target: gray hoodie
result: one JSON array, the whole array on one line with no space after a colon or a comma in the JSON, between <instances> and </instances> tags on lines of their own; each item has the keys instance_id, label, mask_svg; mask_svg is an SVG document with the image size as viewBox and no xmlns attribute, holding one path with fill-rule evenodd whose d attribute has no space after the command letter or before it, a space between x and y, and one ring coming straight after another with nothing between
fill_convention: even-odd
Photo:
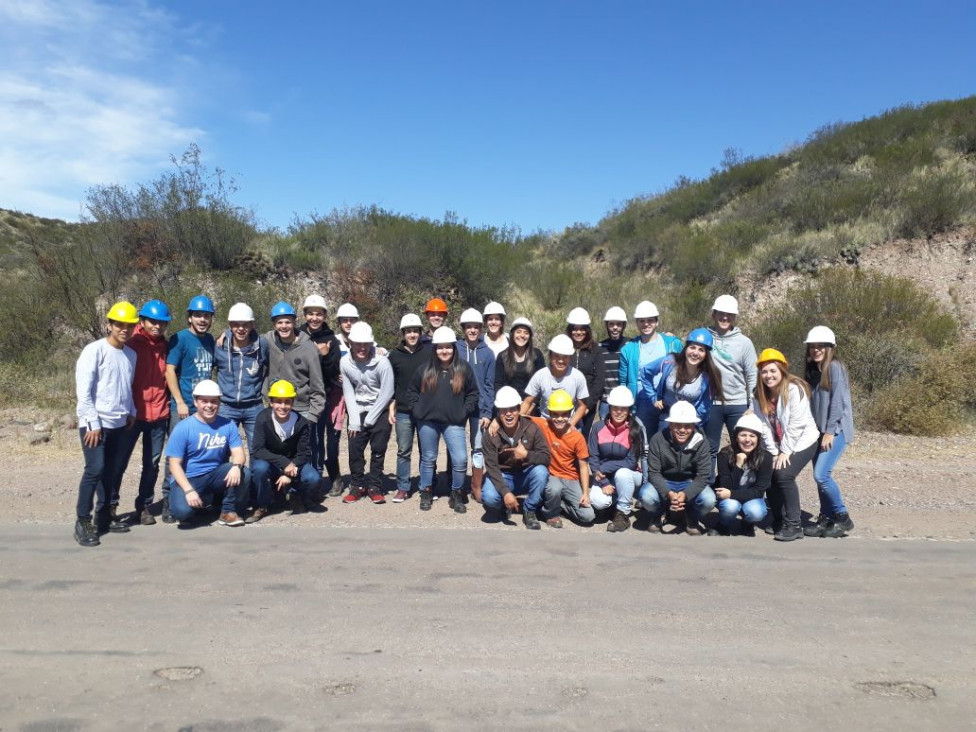
<instances>
[{"instance_id":1,"label":"gray hoodie","mask_svg":"<svg viewBox=\"0 0 976 732\"><path fill-rule=\"evenodd\" d=\"M295 386L297 393L293 409L314 424L325 409L325 390L318 349L305 332L297 331L296 340L288 347L284 347L274 330L264 334L269 346L268 386L278 380L287 380Z\"/></svg>"},{"instance_id":2,"label":"gray hoodie","mask_svg":"<svg viewBox=\"0 0 976 732\"><path fill-rule=\"evenodd\" d=\"M394 395L394 373L388 358L377 354L374 348L368 361L364 363L358 362L349 354L343 356L340 362L340 372L342 376L342 386L348 417L348 427L351 432L374 426L380 419L387 419L386 410ZM365 412L365 419L361 416Z\"/></svg>"},{"instance_id":3,"label":"gray hoodie","mask_svg":"<svg viewBox=\"0 0 976 732\"><path fill-rule=\"evenodd\" d=\"M724 405L746 405L751 407L757 381L756 350L751 340L740 331L738 327L733 327L726 335L720 335L714 328L708 327L709 332L714 336L714 346L712 352L713 361L721 372Z\"/></svg>"}]
</instances>

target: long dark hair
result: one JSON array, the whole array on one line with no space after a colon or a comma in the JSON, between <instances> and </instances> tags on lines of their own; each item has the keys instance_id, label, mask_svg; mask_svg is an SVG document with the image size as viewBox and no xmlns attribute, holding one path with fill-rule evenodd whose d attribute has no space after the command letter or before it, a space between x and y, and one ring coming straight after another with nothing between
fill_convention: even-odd
<instances>
[{"instance_id":1,"label":"long dark hair","mask_svg":"<svg viewBox=\"0 0 976 732\"><path fill-rule=\"evenodd\" d=\"M512 379L517 373L522 372L530 374L534 372L533 366L536 350L534 346L534 340L533 331L522 324L513 327L509 333L508 347L502 351L499 355L505 374L508 379ZM526 346L526 354L523 362L517 361L514 354L515 343L511 333L517 328L522 328L528 331L529 337Z\"/></svg>"},{"instance_id":2,"label":"long dark hair","mask_svg":"<svg viewBox=\"0 0 976 732\"><path fill-rule=\"evenodd\" d=\"M452 359L446 370L450 373L452 393L456 395L461 394L464 390L464 386L467 375L470 371L470 367L460 358L456 345L454 345ZM443 369L437 355L437 345L432 345L430 359L424 367L421 379L421 393L431 392L435 390L440 374Z\"/></svg>"},{"instance_id":3,"label":"long dark hair","mask_svg":"<svg viewBox=\"0 0 976 732\"><path fill-rule=\"evenodd\" d=\"M829 392L831 388L832 384L830 376L830 366L835 360L837 364L846 371L846 367L840 360L836 358L836 347L832 345L825 350L825 355L822 365L818 366L816 362L810 357L810 350L808 344L806 356L806 370L805 377L811 389L816 387L819 383L820 388Z\"/></svg>"},{"instance_id":4,"label":"long dark hair","mask_svg":"<svg viewBox=\"0 0 976 732\"><path fill-rule=\"evenodd\" d=\"M709 395L713 401L722 401L723 390L721 373L712 358L712 349L705 347L705 356L699 368L708 375L709 385ZM675 364L675 390L678 391L684 386L691 383L697 378L698 374L693 374L686 355L687 349L691 343L686 343L680 352L673 356Z\"/></svg>"},{"instance_id":5,"label":"long dark hair","mask_svg":"<svg viewBox=\"0 0 976 732\"><path fill-rule=\"evenodd\" d=\"M581 345L577 346L576 341L573 341L574 348L577 350L592 350L596 345L593 335L591 326L585 325L586 338ZM566 327L566 335L572 339L572 332L574 328L572 324L568 324Z\"/></svg>"}]
</instances>

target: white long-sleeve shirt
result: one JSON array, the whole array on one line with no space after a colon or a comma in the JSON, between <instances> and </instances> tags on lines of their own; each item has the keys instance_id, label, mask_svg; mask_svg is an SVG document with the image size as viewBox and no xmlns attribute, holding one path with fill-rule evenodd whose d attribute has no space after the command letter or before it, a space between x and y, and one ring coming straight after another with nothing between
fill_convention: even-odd
<instances>
[{"instance_id":1,"label":"white long-sleeve shirt","mask_svg":"<svg viewBox=\"0 0 976 732\"><path fill-rule=\"evenodd\" d=\"M86 346L79 357L76 367L77 414L79 427L84 427L90 431L125 427L128 417L136 414L132 393L132 385L136 362L136 353L126 345L122 349L114 348L103 338Z\"/></svg>"},{"instance_id":2,"label":"white long-sleeve shirt","mask_svg":"<svg viewBox=\"0 0 976 732\"><path fill-rule=\"evenodd\" d=\"M785 407L778 399L776 406L776 418L779 422L783 431L782 441L777 445L774 430L767 417L760 409L756 413L764 425L763 440L767 450L774 456L783 453L791 455L807 448L819 440L820 434L812 415L809 400L803 390L796 385L791 383L788 388L788 402Z\"/></svg>"}]
</instances>

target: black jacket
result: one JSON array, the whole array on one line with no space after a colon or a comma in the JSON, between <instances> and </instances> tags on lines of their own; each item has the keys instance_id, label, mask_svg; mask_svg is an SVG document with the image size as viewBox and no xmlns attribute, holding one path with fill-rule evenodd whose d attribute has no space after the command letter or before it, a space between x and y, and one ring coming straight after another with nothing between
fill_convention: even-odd
<instances>
[{"instance_id":1,"label":"black jacket","mask_svg":"<svg viewBox=\"0 0 976 732\"><path fill-rule=\"evenodd\" d=\"M743 470L734 464L734 453L728 445L717 455L717 478L715 488L725 488L731 491L731 498L743 504L750 500L763 497L771 483L773 456L760 445L756 448L760 453L760 462L759 467L755 474L753 484L746 487L740 486ZM730 465L730 453L733 460Z\"/></svg>"},{"instance_id":2,"label":"black jacket","mask_svg":"<svg viewBox=\"0 0 976 732\"><path fill-rule=\"evenodd\" d=\"M310 439L312 426L310 422L296 413L297 421L293 434L288 440L282 441L276 432L273 422L274 418L272 410L269 406L260 412L255 421L253 445L249 446L252 460L256 458L266 461L283 470L290 462L299 468L311 461L311 444Z\"/></svg>"},{"instance_id":3,"label":"black jacket","mask_svg":"<svg viewBox=\"0 0 976 732\"><path fill-rule=\"evenodd\" d=\"M411 412L407 397L411 381L416 372L428 363L431 357L431 344L418 344L417 350L411 354L402 343L387 355L394 374L394 397L397 412Z\"/></svg>"},{"instance_id":4,"label":"black jacket","mask_svg":"<svg viewBox=\"0 0 976 732\"><path fill-rule=\"evenodd\" d=\"M324 384L327 391L329 386L339 383L339 364L341 356L341 345L334 332L325 323L319 331L311 333L306 322L298 329L306 333L315 345L323 343L332 343L328 354L319 358L322 370Z\"/></svg>"},{"instance_id":5,"label":"black jacket","mask_svg":"<svg viewBox=\"0 0 976 732\"><path fill-rule=\"evenodd\" d=\"M583 402L587 407L589 412L594 413L596 408L604 393L605 371L605 360L604 351L595 341L589 349L578 349L571 360L571 365L582 373L585 378L589 395Z\"/></svg>"},{"instance_id":6,"label":"black jacket","mask_svg":"<svg viewBox=\"0 0 976 732\"><path fill-rule=\"evenodd\" d=\"M694 431L689 441L683 446L678 446L672 441L670 429L665 429L654 434L649 440L648 453L648 480L658 492L662 499L667 499L669 490L666 481L693 481L684 491L688 501L693 500L705 487L710 478L711 468L711 454L709 442L699 430Z\"/></svg>"},{"instance_id":7,"label":"black jacket","mask_svg":"<svg viewBox=\"0 0 976 732\"><path fill-rule=\"evenodd\" d=\"M445 369L438 370L438 379L434 391L422 392L421 387L424 369L417 369L412 377L407 396L409 410L415 419L460 426L465 425L470 417L478 414L480 394L473 370L461 361L456 368L464 373L464 385L461 394L455 394L452 389L450 371Z\"/></svg>"},{"instance_id":8,"label":"black jacket","mask_svg":"<svg viewBox=\"0 0 976 732\"><path fill-rule=\"evenodd\" d=\"M508 349L504 349L496 356L494 382L496 395L503 386L509 386L516 389L523 401L526 395L525 390L532 375L541 369L545 368L545 361L542 353L538 348L534 348L533 353L528 355L511 376L506 375L503 359Z\"/></svg>"}]
</instances>

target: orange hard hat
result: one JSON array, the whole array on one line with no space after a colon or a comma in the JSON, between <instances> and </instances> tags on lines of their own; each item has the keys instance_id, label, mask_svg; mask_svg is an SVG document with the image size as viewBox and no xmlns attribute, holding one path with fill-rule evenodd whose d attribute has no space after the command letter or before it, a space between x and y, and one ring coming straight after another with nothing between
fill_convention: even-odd
<instances>
[{"instance_id":1,"label":"orange hard hat","mask_svg":"<svg viewBox=\"0 0 976 732\"><path fill-rule=\"evenodd\" d=\"M435 297L429 300L426 305L425 310L426 313L448 313L448 308L447 304L443 299Z\"/></svg>"}]
</instances>

